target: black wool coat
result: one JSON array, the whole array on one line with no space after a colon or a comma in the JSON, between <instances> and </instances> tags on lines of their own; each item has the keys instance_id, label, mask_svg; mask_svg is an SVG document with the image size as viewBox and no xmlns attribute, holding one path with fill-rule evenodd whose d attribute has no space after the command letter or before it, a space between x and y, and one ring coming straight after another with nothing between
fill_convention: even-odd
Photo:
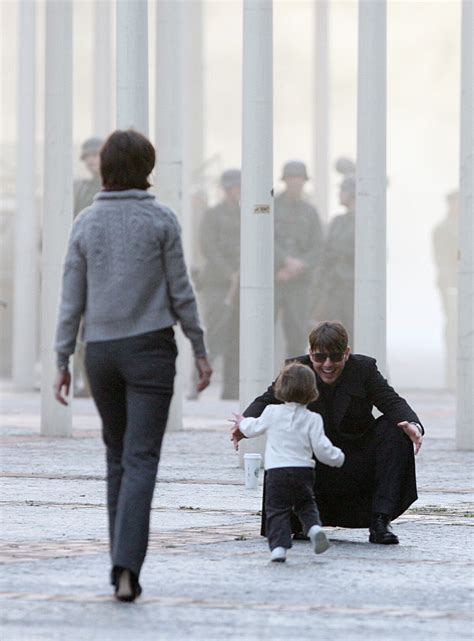
<instances>
[{"instance_id":1,"label":"black wool coat","mask_svg":"<svg viewBox=\"0 0 474 641\"><path fill-rule=\"evenodd\" d=\"M327 470L322 463L317 462L315 492L317 501L328 497L318 497L318 474L323 477L326 470L334 481L334 495L329 502L329 508L320 510L323 524L347 527L369 527L373 491L371 476L371 464L374 454L376 420L371 412L376 407L383 416L376 422L384 421L384 429L395 428L399 422L405 421L421 423L417 415L403 398L398 395L378 370L375 359L362 355L350 354L343 371L335 386L330 417L321 396L307 407L323 417L326 433L332 442L345 452L346 458L343 468ZM413 455L407 463L407 471L396 516L405 511L417 498ZM274 382L264 393L253 401L244 412L244 416L259 417L267 405L281 403L274 396ZM291 360L307 365L314 371L309 356L305 355ZM319 387L321 382L315 372ZM298 529L294 524L294 532Z\"/></svg>"}]
</instances>

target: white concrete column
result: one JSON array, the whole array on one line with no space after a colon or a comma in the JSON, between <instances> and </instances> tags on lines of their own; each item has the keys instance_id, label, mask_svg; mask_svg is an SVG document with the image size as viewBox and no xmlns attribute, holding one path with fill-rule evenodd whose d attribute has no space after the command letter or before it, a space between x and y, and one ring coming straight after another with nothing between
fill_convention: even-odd
<instances>
[{"instance_id":1,"label":"white concrete column","mask_svg":"<svg viewBox=\"0 0 474 641\"><path fill-rule=\"evenodd\" d=\"M183 5L182 45L183 49L182 70L182 104L183 108L182 137L183 169L182 180L182 209L185 256L189 268L197 266L200 257L199 234L203 211L197 205L193 196L201 184L201 174L204 155L204 130L203 43L203 0L186 0ZM183 388L193 394L196 381L194 357L189 341L184 341L183 370Z\"/></svg>"},{"instance_id":2,"label":"white concrete column","mask_svg":"<svg viewBox=\"0 0 474 641\"><path fill-rule=\"evenodd\" d=\"M190 264L196 261L198 231L200 222L192 206L192 197L193 191L199 184L199 173L202 167L204 156L204 134L205 130L204 117L203 52L203 11L202 0L188 0L184 3L183 22L183 66L182 89L183 113L182 137L183 141L183 218L186 222L185 227L185 237L186 257Z\"/></svg>"},{"instance_id":3,"label":"white concrete column","mask_svg":"<svg viewBox=\"0 0 474 641\"><path fill-rule=\"evenodd\" d=\"M132 128L147 136L149 124L148 113L148 13L147 0L117 0L116 9L116 54L117 128L122 129Z\"/></svg>"},{"instance_id":4,"label":"white concrete column","mask_svg":"<svg viewBox=\"0 0 474 641\"><path fill-rule=\"evenodd\" d=\"M386 82L386 0L359 0L358 86L356 189L355 290L354 314L355 318L355 351L375 357L382 372L386 371Z\"/></svg>"},{"instance_id":5,"label":"white concrete column","mask_svg":"<svg viewBox=\"0 0 474 641\"><path fill-rule=\"evenodd\" d=\"M183 104L182 99L183 45L182 40L183 18L183 4L176 0L161 0L157 4L156 43L156 148L157 152L156 187L158 199L164 204L170 206L177 215L184 233L185 222L182 215L183 159ZM185 360L185 340L180 329L177 329L177 337L179 354L177 364L177 375L175 380L174 393L168 421L168 430L182 430L182 403Z\"/></svg>"},{"instance_id":6,"label":"white concrete column","mask_svg":"<svg viewBox=\"0 0 474 641\"><path fill-rule=\"evenodd\" d=\"M458 305L457 391L456 443L459 450L474 450L474 264L474 206L473 191L474 169L473 163L474 147L473 116L474 112L473 91L474 69L473 70L474 10L472 0L463 0L462 7L461 105L460 150L460 207L459 230Z\"/></svg>"},{"instance_id":7,"label":"white concrete column","mask_svg":"<svg viewBox=\"0 0 474 641\"><path fill-rule=\"evenodd\" d=\"M94 83L93 124L93 134L105 138L112 132L112 103L113 93L112 70L112 10L113 6L111 0L95 0L94 47L93 66Z\"/></svg>"},{"instance_id":8,"label":"white concrete column","mask_svg":"<svg viewBox=\"0 0 474 641\"><path fill-rule=\"evenodd\" d=\"M320 0L314 3L315 21L314 56L314 109L313 136L314 170L313 182L315 190L315 203L321 218L322 222L326 223L329 218L329 178L330 156L330 58L329 43L330 9L328 0Z\"/></svg>"},{"instance_id":9,"label":"white concrete column","mask_svg":"<svg viewBox=\"0 0 474 641\"><path fill-rule=\"evenodd\" d=\"M47 0L46 5L46 64L44 166L44 196L42 238L41 360L42 368L41 391L41 434L51 436L69 436L72 430L71 408L60 405L54 398L52 389L56 374L55 355L53 349L58 310L64 258L71 225L73 204L72 191L73 178L72 169L72 81L73 75L72 52L72 3L59 0Z\"/></svg>"},{"instance_id":10,"label":"white concrete column","mask_svg":"<svg viewBox=\"0 0 474 641\"><path fill-rule=\"evenodd\" d=\"M39 250L38 223L35 198L36 186L36 129L35 124L36 110L36 12L34 0L24 0L19 6L19 36L18 89L17 166L17 207L15 225L14 291L13 308L13 360L12 365L14 386L18 389L34 389L34 371L37 353L37 331L39 274L38 269Z\"/></svg>"},{"instance_id":11,"label":"white concrete column","mask_svg":"<svg viewBox=\"0 0 474 641\"><path fill-rule=\"evenodd\" d=\"M241 240L240 279L240 403L242 409L268 386L274 375L274 253L273 194L273 87L272 0L243 0L243 84L242 159ZM245 453L250 452L264 453L264 438L242 441L239 447L241 464Z\"/></svg>"}]
</instances>

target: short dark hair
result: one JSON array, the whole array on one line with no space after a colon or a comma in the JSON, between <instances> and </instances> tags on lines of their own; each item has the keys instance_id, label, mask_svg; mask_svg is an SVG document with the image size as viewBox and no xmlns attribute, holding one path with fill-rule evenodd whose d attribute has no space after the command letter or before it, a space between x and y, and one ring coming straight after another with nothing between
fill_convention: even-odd
<instances>
[{"instance_id":1,"label":"short dark hair","mask_svg":"<svg viewBox=\"0 0 474 641\"><path fill-rule=\"evenodd\" d=\"M300 363L294 362L285 366L280 373L276 381L274 393L276 398L281 401L288 402L294 402L306 405L314 401L318 398L318 392L315 375L311 368Z\"/></svg>"},{"instance_id":2,"label":"short dark hair","mask_svg":"<svg viewBox=\"0 0 474 641\"><path fill-rule=\"evenodd\" d=\"M146 190L151 186L148 179L155 165L155 149L147 138L134 130L130 129L125 131L118 130L112 133L105 142L100 151L100 169L104 188L111 190L138 189Z\"/></svg>"},{"instance_id":3,"label":"short dark hair","mask_svg":"<svg viewBox=\"0 0 474 641\"><path fill-rule=\"evenodd\" d=\"M321 349L324 352L344 352L348 346L348 336L347 331L341 322L337 321L322 321L312 330L309 336L309 344L311 353Z\"/></svg>"}]
</instances>

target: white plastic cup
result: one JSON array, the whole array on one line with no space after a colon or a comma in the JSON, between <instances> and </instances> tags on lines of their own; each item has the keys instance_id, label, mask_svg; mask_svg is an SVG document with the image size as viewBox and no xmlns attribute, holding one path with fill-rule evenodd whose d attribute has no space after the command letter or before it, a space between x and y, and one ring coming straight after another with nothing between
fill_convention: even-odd
<instances>
[{"instance_id":1,"label":"white plastic cup","mask_svg":"<svg viewBox=\"0 0 474 641\"><path fill-rule=\"evenodd\" d=\"M249 453L245 453L244 456L245 482L245 489L254 489L258 487L258 481L262 458L261 454Z\"/></svg>"}]
</instances>

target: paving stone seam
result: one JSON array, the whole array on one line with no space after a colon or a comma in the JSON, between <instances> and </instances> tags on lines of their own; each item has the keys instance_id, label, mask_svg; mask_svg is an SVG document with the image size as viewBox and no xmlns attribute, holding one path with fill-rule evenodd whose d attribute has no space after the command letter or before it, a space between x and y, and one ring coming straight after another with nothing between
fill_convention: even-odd
<instances>
[{"instance_id":1,"label":"paving stone seam","mask_svg":"<svg viewBox=\"0 0 474 641\"><path fill-rule=\"evenodd\" d=\"M99 545L74 549L66 548L62 550L55 549L54 552L46 550L42 554L39 550L33 556L22 555L17 556L13 554L4 557L0 552L0 565L7 565L37 562L37 561L101 555L108 552L108 543L104 541ZM193 546L211 545L230 542L228 539L216 541L198 542L183 544L170 545L163 542L150 545L149 551L164 553L168 556L182 555L185 547L187 557L202 556L202 550L193 550ZM214 554L220 558L240 558L251 557L255 559L268 560L268 552L266 548L260 552L255 550L226 552L221 550L216 550ZM474 568L474 562L453 561L426 559L417 560L417 566L460 568ZM380 557L342 555L338 553L333 560L360 563L380 563ZM384 565L404 566L413 564L412 560L390 558L383 558ZM246 541L255 542L259 539L249 537ZM212 552L206 551L207 556L212 556ZM298 553L292 552L293 556Z\"/></svg>"},{"instance_id":2,"label":"paving stone seam","mask_svg":"<svg viewBox=\"0 0 474 641\"><path fill-rule=\"evenodd\" d=\"M0 501L0 506L17 507L35 507L81 509L106 509L106 503L88 503L38 501L25 499L20 501L10 500L4 501ZM259 513L254 510L245 510L218 508L210 508L187 506L155 506L150 509L156 512L194 512L204 514L226 514L230 516L237 515L259 516Z\"/></svg>"},{"instance_id":3,"label":"paving stone seam","mask_svg":"<svg viewBox=\"0 0 474 641\"><path fill-rule=\"evenodd\" d=\"M45 436L40 433L40 427L39 423L32 428L36 428L35 432L29 432L21 434L5 434L0 437L0 444L11 444L29 442L36 442L40 441L46 443L65 442L65 438L61 437ZM197 425L186 425L180 430L180 434L193 433L197 431L203 434L211 434L220 433L225 436L228 432L228 427L222 424L213 426L199 424ZM67 437L69 442L88 439L101 440L101 428L73 428L71 436ZM7 430L22 429L22 425L7 424L0 422L0 430Z\"/></svg>"},{"instance_id":4,"label":"paving stone seam","mask_svg":"<svg viewBox=\"0 0 474 641\"><path fill-rule=\"evenodd\" d=\"M101 475L75 475L61 474L8 472L0 472L0 478L36 479L55 480L105 481L105 476ZM239 480L203 479L178 478L176 479L164 477L157 478L157 484L163 483L166 484L185 484L222 485L243 486L243 482ZM474 495L474 489L423 487L418 486L418 489L421 495L426 494L447 494Z\"/></svg>"},{"instance_id":5,"label":"paving stone seam","mask_svg":"<svg viewBox=\"0 0 474 641\"><path fill-rule=\"evenodd\" d=\"M0 474L0 478L36 479L52 480L91 481L101 481L105 482L105 476L99 475L59 475L44 473L16 473L4 472ZM175 479L158 477L157 484L161 483L165 484L218 485L225 485L240 486L244 488L243 482L238 480L199 479L187 479L181 478Z\"/></svg>"},{"instance_id":6,"label":"paving stone seam","mask_svg":"<svg viewBox=\"0 0 474 641\"><path fill-rule=\"evenodd\" d=\"M421 508L415 508L416 511L406 513L397 519L397 524L415 520L423 520L431 522L439 521L442 525L459 525L474 526L474 522L472 520L471 511L467 506L459 509L451 509L441 512L436 509L432 510ZM12 500L0 501L0 506L7 507L34 507L70 509L74 510L81 509L106 509L105 503L54 502L30 500L26 499L18 501ZM223 508L207 508L199 506L154 506L151 511L160 512L194 512L202 514L225 514L231 516L237 515L260 516L260 512L253 510L231 510ZM449 520L454 518L457 520Z\"/></svg>"},{"instance_id":7,"label":"paving stone seam","mask_svg":"<svg viewBox=\"0 0 474 641\"><path fill-rule=\"evenodd\" d=\"M307 604L290 604L282 602L262 603L249 602L223 601L182 597L149 596L140 598L140 604L158 604L168 607L202 607L210 609L248 610L303 613L308 612L317 612L322 614L353 615L385 616L395 618L406 617L425 619L471 620L470 612L417 609L413 608L369 607L365 606L359 607ZM35 601L76 602L82 603L89 602L111 601L111 595L42 594L36 593L0 592L0 599L10 600Z\"/></svg>"}]
</instances>

